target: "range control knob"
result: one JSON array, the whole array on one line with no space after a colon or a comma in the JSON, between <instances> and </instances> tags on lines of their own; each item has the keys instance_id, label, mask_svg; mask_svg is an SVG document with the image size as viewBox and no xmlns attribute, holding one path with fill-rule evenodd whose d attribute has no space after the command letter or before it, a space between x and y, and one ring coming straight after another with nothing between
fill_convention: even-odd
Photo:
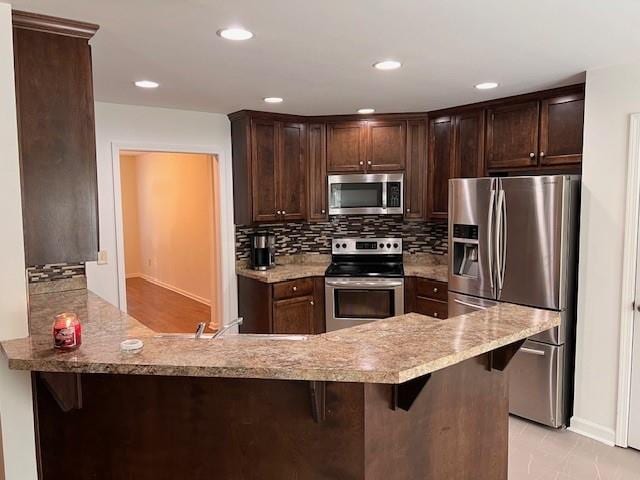
<instances>
[{"instance_id":1,"label":"range control knob","mask_svg":"<svg viewBox=\"0 0 640 480\"><path fill-rule=\"evenodd\" d=\"M386 246L388 246L386 247L390 249L391 248L391 244L389 243L388 242Z\"/></svg>"},{"instance_id":2,"label":"range control knob","mask_svg":"<svg viewBox=\"0 0 640 480\"><path fill-rule=\"evenodd\" d=\"M342 246L342 248L347 248L347 244L345 243L343 243Z\"/></svg>"},{"instance_id":3,"label":"range control knob","mask_svg":"<svg viewBox=\"0 0 640 480\"><path fill-rule=\"evenodd\" d=\"M379 248L384 248L384 244L382 243L380 243L379 246Z\"/></svg>"},{"instance_id":4,"label":"range control knob","mask_svg":"<svg viewBox=\"0 0 640 480\"><path fill-rule=\"evenodd\" d=\"M397 249L399 247L398 243L394 243L393 246L394 249Z\"/></svg>"},{"instance_id":5,"label":"range control knob","mask_svg":"<svg viewBox=\"0 0 640 480\"><path fill-rule=\"evenodd\" d=\"M336 243L335 247L338 248L340 248L340 244L338 243Z\"/></svg>"}]
</instances>

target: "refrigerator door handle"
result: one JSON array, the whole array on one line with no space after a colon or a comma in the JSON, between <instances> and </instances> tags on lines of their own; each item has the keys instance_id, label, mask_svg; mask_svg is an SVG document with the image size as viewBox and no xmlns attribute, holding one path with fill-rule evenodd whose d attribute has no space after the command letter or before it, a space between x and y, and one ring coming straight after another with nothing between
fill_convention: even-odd
<instances>
[{"instance_id":1,"label":"refrigerator door handle","mask_svg":"<svg viewBox=\"0 0 640 480\"><path fill-rule=\"evenodd\" d=\"M502 233L503 227L503 214L504 190L500 189L498 193L496 228L495 234L496 252L497 274L497 288L499 293L503 287L503 278L502 274L503 270L503 252L504 250L502 245L503 237Z\"/></svg>"},{"instance_id":2,"label":"refrigerator door handle","mask_svg":"<svg viewBox=\"0 0 640 480\"><path fill-rule=\"evenodd\" d=\"M488 249L487 247L489 268L490 286L493 294L494 289L493 254L493 234L494 236L493 228L494 206L495 194L495 190L492 185L492 187L490 194L487 224L488 235L487 233L488 241Z\"/></svg>"},{"instance_id":3,"label":"refrigerator door handle","mask_svg":"<svg viewBox=\"0 0 640 480\"><path fill-rule=\"evenodd\" d=\"M533 349L525 347L522 347L521 346L520 351L524 353L531 354L539 356L545 356L545 351L541 350Z\"/></svg>"},{"instance_id":4,"label":"refrigerator door handle","mask_svg":"<svg viewBox=\"0 0 640 480\"><path fill-rule=\"evenodd\" d=\"M507 213L506 196L505 191L501 189L502 196L501 213L501 225L502 229L501 234L501 254L502 258L501 265L502 267L500 273L499 272L501 278L500 283L500 288L502 289L504 285L506 266L507 235Z\"/></svg>"}]
</instances>

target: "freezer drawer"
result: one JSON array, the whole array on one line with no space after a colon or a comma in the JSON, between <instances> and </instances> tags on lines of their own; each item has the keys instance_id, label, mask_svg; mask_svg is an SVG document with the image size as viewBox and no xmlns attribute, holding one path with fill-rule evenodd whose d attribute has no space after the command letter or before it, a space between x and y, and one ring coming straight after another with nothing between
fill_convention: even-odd
<instances>
[{"instance_id":1,"label":"freezer drawer","mask_svg":"<svg viewBox=\"0 0 640 480\"><path fill-rule=\"evenodd\" d=\"M515 415L557 428L566 425L564 379L564 345L551 345L527 340L508 366L509 382L510 412Z\"/></svg>"},{"instance_id":2,"label":"freezer drawer","mask_svg":"<svg viewBox=\"0 0 640 480\"><path fill-rule=\"evenodd\" d=\"M449 291L448 294L448 316L451 318L461 315L472 313L479 310L484 310L492 307L498 305L498 302L494 301Z\"/></svg>"}]
</instances>

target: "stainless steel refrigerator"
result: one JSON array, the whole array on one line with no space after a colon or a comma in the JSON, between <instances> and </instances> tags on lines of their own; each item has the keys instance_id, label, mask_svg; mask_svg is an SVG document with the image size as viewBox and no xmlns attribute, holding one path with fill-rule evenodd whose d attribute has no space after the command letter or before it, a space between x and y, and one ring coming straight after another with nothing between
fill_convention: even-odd
<instances>
[{"instance_id":1,"label":"stainless steel refrigerator","mask_svg":"<svg viewBox=\"0 0 640 480\"><path fill-rule=\"evenodd\" d=\"M573 372L577 261L577 245L580 180L579 176L554 175L498 178L452 179L449 184L449 316L487 308L500 301L556 311L561 313L561 325L528 339L509 365L510 385L510 412L519 416L557 428L566 426L571 413Z\"/></svg>"}]
</instances>

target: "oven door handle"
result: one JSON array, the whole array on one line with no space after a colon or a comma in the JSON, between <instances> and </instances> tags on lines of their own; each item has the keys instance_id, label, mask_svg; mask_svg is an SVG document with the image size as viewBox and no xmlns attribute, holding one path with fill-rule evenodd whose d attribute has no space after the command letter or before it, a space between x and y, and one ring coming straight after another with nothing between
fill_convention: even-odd
<instances>
[{"instance_id":1,"label":"oven door handle","mask_svg":"<svg viewBox=\"0 0 640 480\"><path fill-rule=\"evenodd\" d=\"M395 280L383 281L361 281L339 280L330 280L326 279L324 283L328 286L339 287L368 288L379 288L402 287L404 282Z\"/></svg>"}]
</instances>

